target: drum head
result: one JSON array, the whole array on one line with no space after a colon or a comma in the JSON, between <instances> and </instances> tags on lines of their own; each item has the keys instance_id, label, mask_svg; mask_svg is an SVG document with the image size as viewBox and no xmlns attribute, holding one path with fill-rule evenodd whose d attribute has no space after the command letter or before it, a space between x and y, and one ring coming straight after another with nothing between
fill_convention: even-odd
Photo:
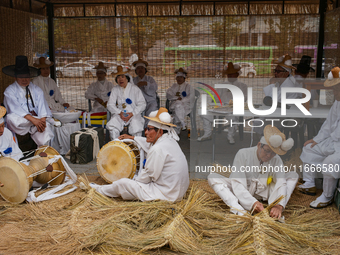
<instances>
[{"instance_id":1,"label":"drum head","mask_svg":"<svg viewBox=\"0 0 340 255\"><path fill-rule=\"evenodd\" d=\"M65 173L65 169L60 159L55 163L53 165L53 169L55 170L59 170L63 172L64 172L64 173L51 182L50 181L50 185L59 185L63 183L65 178ZM49 156L60 155L53 147L47 146L40 146L35 153L35 155L39 155L41 152L45 152ZM43 178L44 179L48 178L50 180L60 174L60 172L53 171L50 173L44 173L40 175L44 175ZM43 184L45 183L40 183Z\"/></svg>"},{"instance_id":2,"label":"drum head","mask_svg":"<svg viewBox=\"0 0 340 255\"><path fill-rule=\"evenodd\" d=\"M102 147L98 154L97 159L97 167L98 171L101 176L106 182L111 183L118 180L122 178L132 178L136 170L136 159L135 154L128 144L120 141L112 141Z\"/></svg>"},{"instance_id":3,"label":"drum head","mask_svg":"<svg viewBox=\"0 0 340 255\"><path fill-rule=\"evenodd\" d=\"M13 203L22 203L27 197L29 190L29 182L23 167L19 162L11 158L7 157L2 157L4 158L0 158L0 182L4 185L0 189L0 193L3 198L7 201Z\"/></svg>"}]
</instances>

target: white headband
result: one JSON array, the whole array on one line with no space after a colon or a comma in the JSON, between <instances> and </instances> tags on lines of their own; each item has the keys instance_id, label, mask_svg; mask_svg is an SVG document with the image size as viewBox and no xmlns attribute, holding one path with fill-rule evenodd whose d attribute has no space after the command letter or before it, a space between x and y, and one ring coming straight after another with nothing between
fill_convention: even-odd
<instances>
[{"instance_id":1,"label":"white headband","mask_svg":"<svg viewBox=\"0 0 340 255\"><path fill-rule=\"evenodd\" d=\"M0 124L4 123L4 118L0 118Z\"/></svg>"},{"instance_id":2,"label":"white headband","mask_svg":"<svg viewBox=\"0 0 340 255\"><path fill-rule=\"evenodd\" d=\"M96 73L97 72L101 71L107 73L107 70L105 69L97 69Z\"/></svg>"},{"instance_id":3,"label":"white headband","mask_svg":"<svg viewBox=\"0 0 340 255\"><path fill-rule=\"evenodd\" d=\"M135 67L136 68L140 66L144 67L146 70L146 65L144 63L140 62L136 64Z\"/></svg>"},{"instance_id":4,"label":"white headband","mask_svg":"<svg viewBox=\"0 0 340 255\"><path fill-rule=\"evenodd\" d=\"M177 134L173 128L173 127L168 126L164 124L161 124L161 123L150 120L148 123L148 125L161 129L166 130L168 131L168 135L172 138L177 141L179 141L179 138Z\"/></svg>"},{"instance_id":5,"label":"white headband","mask_svg":"<svg viewBox=\"0 0 340 255\"><path fill-rule=\"evenodd\" d=\"M177 72L176 77L182 76L182 77L186 78L186 74L182 72Z\"/></svg>"}]
</instances>

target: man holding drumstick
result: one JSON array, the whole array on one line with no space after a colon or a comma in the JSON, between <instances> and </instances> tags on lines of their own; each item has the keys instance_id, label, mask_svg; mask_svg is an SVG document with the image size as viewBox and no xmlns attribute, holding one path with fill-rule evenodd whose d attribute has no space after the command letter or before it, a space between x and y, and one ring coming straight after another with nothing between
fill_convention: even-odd
<instances>
[{"instance_id":1,"label":"man holding drumstick","mask_svg":"<svg viewBox=\"0 0 340 255\"><path fill-rule=\"evenodd\" d=\"M162 200L175 201L181 200L185 194L189 185L189 179L188 164L184 154L176 141L180 140L173 128L175 125L171 123L171 117L166 108L161 108L157 111L151 112L149 117L144 117L150 120L145 131L146 137L136 137L125 134L120 136L119 139L133 139L140 145L147 154L145 165L133 179L124 178L107 185L99 185L91 183L90 186L100 193L110 197L121 197L125 200L134 200L149 201L158 199Z\"/></svg>"}]
</instances>

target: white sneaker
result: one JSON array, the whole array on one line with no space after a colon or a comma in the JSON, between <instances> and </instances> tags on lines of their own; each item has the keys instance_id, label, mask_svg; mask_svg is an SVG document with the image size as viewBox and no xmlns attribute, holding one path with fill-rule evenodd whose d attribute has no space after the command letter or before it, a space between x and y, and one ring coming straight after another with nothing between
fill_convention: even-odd
<instances>
[{"instance_id":1,"label":"white sneaker","mask_svg":"<svg viewBox=\"0 0 340 255\"><path fill-rule=\"evenodd\" d=\"M198 142L202 141L211 140L212 139L212 135L211 134L207 135L204 134L202 137L197 138L197 141L200 141Z\"/></svg>"},{"instance_id":2,"label":"white sneaker","mask_svg":"<svg viewBox=\"0 0 340 255\"><path fill-rule=\"evenodd\" d=\"M229 144L235 144L235 141L233 137L228 137L228 140Z\"/></svg>"}]
</instances>

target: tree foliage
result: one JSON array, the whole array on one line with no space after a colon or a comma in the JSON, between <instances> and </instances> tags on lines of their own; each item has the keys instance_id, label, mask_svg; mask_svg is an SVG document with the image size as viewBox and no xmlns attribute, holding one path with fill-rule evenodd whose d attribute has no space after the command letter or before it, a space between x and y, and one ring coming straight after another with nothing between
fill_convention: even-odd
<instances>
[{"instance_id":1,"label":"tree foliage","mask_svg":"<svg viewBox=\"0 0 340 255\"><path fill-rule=\"evenodd\" d=\"M226 47L230 46L233 41L235 42L237 37L238 37L242 29L241 24L242 21L245 20L245 17L229 16L224 16L222 21L219 21L213 22L210 26L212 33L212 34L216 41L216 44L221 47L226 46Z\"/></svg>"}]
</instances>

